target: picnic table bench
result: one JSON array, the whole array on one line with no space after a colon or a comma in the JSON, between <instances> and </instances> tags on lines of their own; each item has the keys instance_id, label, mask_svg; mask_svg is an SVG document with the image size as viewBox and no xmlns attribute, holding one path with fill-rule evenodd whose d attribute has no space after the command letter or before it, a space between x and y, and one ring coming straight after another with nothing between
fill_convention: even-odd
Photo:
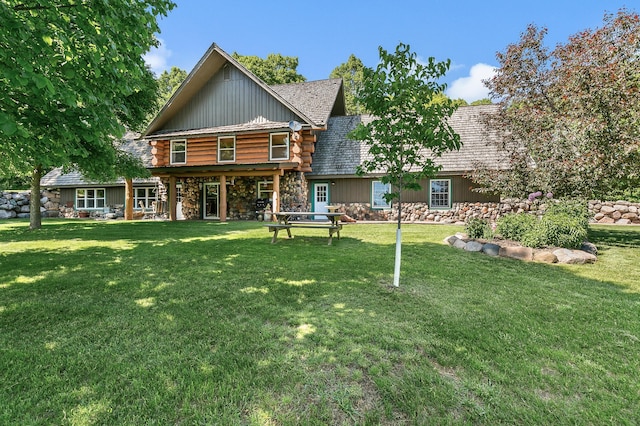
<instances>
[{"instance_id":1,"label":"picnic table bench","mask_svg":"<svg viewBox=\"0 0 640 426\"><path fill-rule=\"evenodd\" d=\"M268 227L270 232L273 232L272 243L276 242L279 231L285 229L289 238L293 238L291 232L291 228L300 228L327 229L329 232L328 246L332 244L333 235L336 234L339 240L342 224L338 222L343 213L331 212L276 212L271 214L276 218L277 222L263 225ZM305 221L294 220L303 217L312 217L326 217L328 221L321 222L316 220L312 221L307 220Z\"/></svg>"}]
</instances>

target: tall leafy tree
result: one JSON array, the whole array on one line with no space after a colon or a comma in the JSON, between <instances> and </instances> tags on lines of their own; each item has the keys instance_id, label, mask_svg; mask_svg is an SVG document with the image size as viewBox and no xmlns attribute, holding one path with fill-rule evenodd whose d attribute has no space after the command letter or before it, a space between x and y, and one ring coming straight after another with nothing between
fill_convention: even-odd
<instances>
[{"instance_id":1,"label":"tall leafy tree","mask_svg":"<svg viewBox=\"0 0 640 426\"><path fill-rule=\"evenodd\" d=\"M271 53L264 59L257 56L249 56L241 55L235 52L231 56L268 85L295 83L307 81L305 77L297 73L298 57L287 56Z\"/></svg>"},{"instance_id":2,"label":"tall leafy tree","mask_svg":"<svg viewBox=\"0 0 640 426\"><path fill-rule=\"evenodd\" d=\"M440 168L436 163L437 158L447 151L460 149L460 138L446 121L458 107L449 99L442 99L438 102L431 101L446 90L446 86L439 82L449 69L450 61L437 62L432 56L425 64L417 60L417 55L410 51L410 46L401 42L391 54L379 46L380 61L376 69L365 68L363 83L358 96L358 102L374 116L369 123L359 125L348 137L368 144L368 156L358 168L358 174L383 173L382 182L391 185L392 191L384 196L387 202L397 201L398 218L396 240L396 259L394 275L394 287L399 285L401 254L401 232L402 190L421 190L420 180L435 175Z\"/></svg>"},{"instance_id":3,"label":"tall leafy tree","mask_svg":"<svg viewBox=\"0 0 640 426\"><path fill-rule=\"evenodd\" d=\"M157 43L154 34L158 32L157 17L168 13L175 5L168 0L60 0L45 2L26 2L19 0L0 0L0 127L0 166L10 166L17 170L31 171L31 229L41 228L39 180L43 171L55 167L76 168L89 178L108 180L118 176L131 177L146 172L139 161L118 150L118 142L126 127L136 129L142 125L157 98L157 84L152 73L145 65L142 55Z\"/></svg>"},{"instance_id":4,"label":"tall leafy tree","mask_svg":"<svg viewBox=\"0 0 640 426\"><path fill-rule=\"evenodd\" d=\"M640 86L640 19L637 13L622 9L617 14L605 14L603 27L594 30L588 29L571 36L565 44L559 44L552 51L543 43L547 30L530 24L518 43L507 46L506 51L497 55L500 65L495 76L487 81L492 97L500 103L499 113L486 117L489 128L500 133L500 147L507 154L509 170L497 171L481 167L472 177L488 189L518 196L539 190L561 196L584 197L604 197L613 190L637 186L640 181Z\"/></svg>"},{"instance_id":5,"label":"tall leafy tree","mask_svg":"<svg viewBox=\"0 0 640 426\"><path fill-rule=\"evenodd\" d=\"M361 88L364 74L363 72L365 67L361 60L353 54L351 54L346 62L334 68L329 77L332 78L342 78L344 87L345 103L346 112L349 116L366 112L362 110L361 106L358 104L357 99L358 90Z\"/></svg>"},{"instance_id":6,"label":"tall leafy tree","mask_svg":"<svg viewBox=\"0 0 640 426\"><path fill-rule=\"evenodd\" d=\"M170 71L164 70L157 79L159 92L158 97L158 108L161 108L171 97L188 75L186 71L178 67L172 66ZM157 114L157 109L153 112Z\"/></svg>"}]
</instances>

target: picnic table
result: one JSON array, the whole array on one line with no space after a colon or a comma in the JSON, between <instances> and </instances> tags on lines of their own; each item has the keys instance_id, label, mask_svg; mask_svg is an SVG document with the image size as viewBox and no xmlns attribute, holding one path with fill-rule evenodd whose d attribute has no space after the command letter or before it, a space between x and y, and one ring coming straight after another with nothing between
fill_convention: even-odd
<instances>
[{"instance_id":1,"label":"picnic table","mask_svg":"<svg viewBox=\"0 0 640 426\"><path fill-rule=\"evenodd\" d=\"M291 232L291 228L302 228L325 229L329 230L329 236L328 245L332 244L333 235L336 234L339 240L341 227L340 218L344 213L335 212L275 212L271 215L278 221L275 223L265 224L264 226L268 227L270 232L273 232L272 243L276 242L279 231L285 229L289 238L293 238ZM316 220L299 220L302 218L309 218L312 217ZM322 221L318 220L317 217L326 218Z\"/></svg>"}]
</instances>

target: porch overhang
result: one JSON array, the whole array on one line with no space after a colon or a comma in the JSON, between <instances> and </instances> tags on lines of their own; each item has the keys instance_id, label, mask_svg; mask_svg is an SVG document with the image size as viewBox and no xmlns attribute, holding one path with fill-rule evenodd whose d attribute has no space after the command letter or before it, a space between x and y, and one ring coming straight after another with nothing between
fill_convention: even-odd
<instances>
[{"instance_id":1,"label":"porch overhang","mask_svg":"<svg viewBox=\"0 0 640 426\"><path fill-rule=\"evenodd\" d=\"M276 162L272 163L244 164L213 165L195 166L175 166L150 168L151 175L159 177L180 176L184 177L191 176L255 176L272 175L275 173L282 174L286 171L291 170L296 170L300 165L296 162Z\"/></svg>"}]
</instances>

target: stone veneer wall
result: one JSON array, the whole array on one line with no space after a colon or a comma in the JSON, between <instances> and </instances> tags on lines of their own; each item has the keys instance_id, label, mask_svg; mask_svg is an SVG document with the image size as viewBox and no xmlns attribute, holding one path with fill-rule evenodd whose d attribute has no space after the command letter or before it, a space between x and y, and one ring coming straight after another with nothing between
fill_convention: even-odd
<instances>
[{"instance_id":1,"label":"stone veneer wall","mask_svg":"<svg viewBox=\"0 0 640 426\"><path fill-rule=\"evenodd\" d=\"M546 204L534 201L513 199L506 199L498 203L454 203L451 209L445 210L431 210L426 203L402 203L402 222L462 223L471 218L481 218L493 223L506 214L524 212L541 216L546 209ZM604 202L594 200L588 202L588 208L593 218L591 222L604 223L631 224L640 224L640 203L633 203L624 201ZM389 210L371 210L370 203L337 203L338 210L357 220L364 221L397 221L397 209Z\"/></svg>"}]
</instances>

